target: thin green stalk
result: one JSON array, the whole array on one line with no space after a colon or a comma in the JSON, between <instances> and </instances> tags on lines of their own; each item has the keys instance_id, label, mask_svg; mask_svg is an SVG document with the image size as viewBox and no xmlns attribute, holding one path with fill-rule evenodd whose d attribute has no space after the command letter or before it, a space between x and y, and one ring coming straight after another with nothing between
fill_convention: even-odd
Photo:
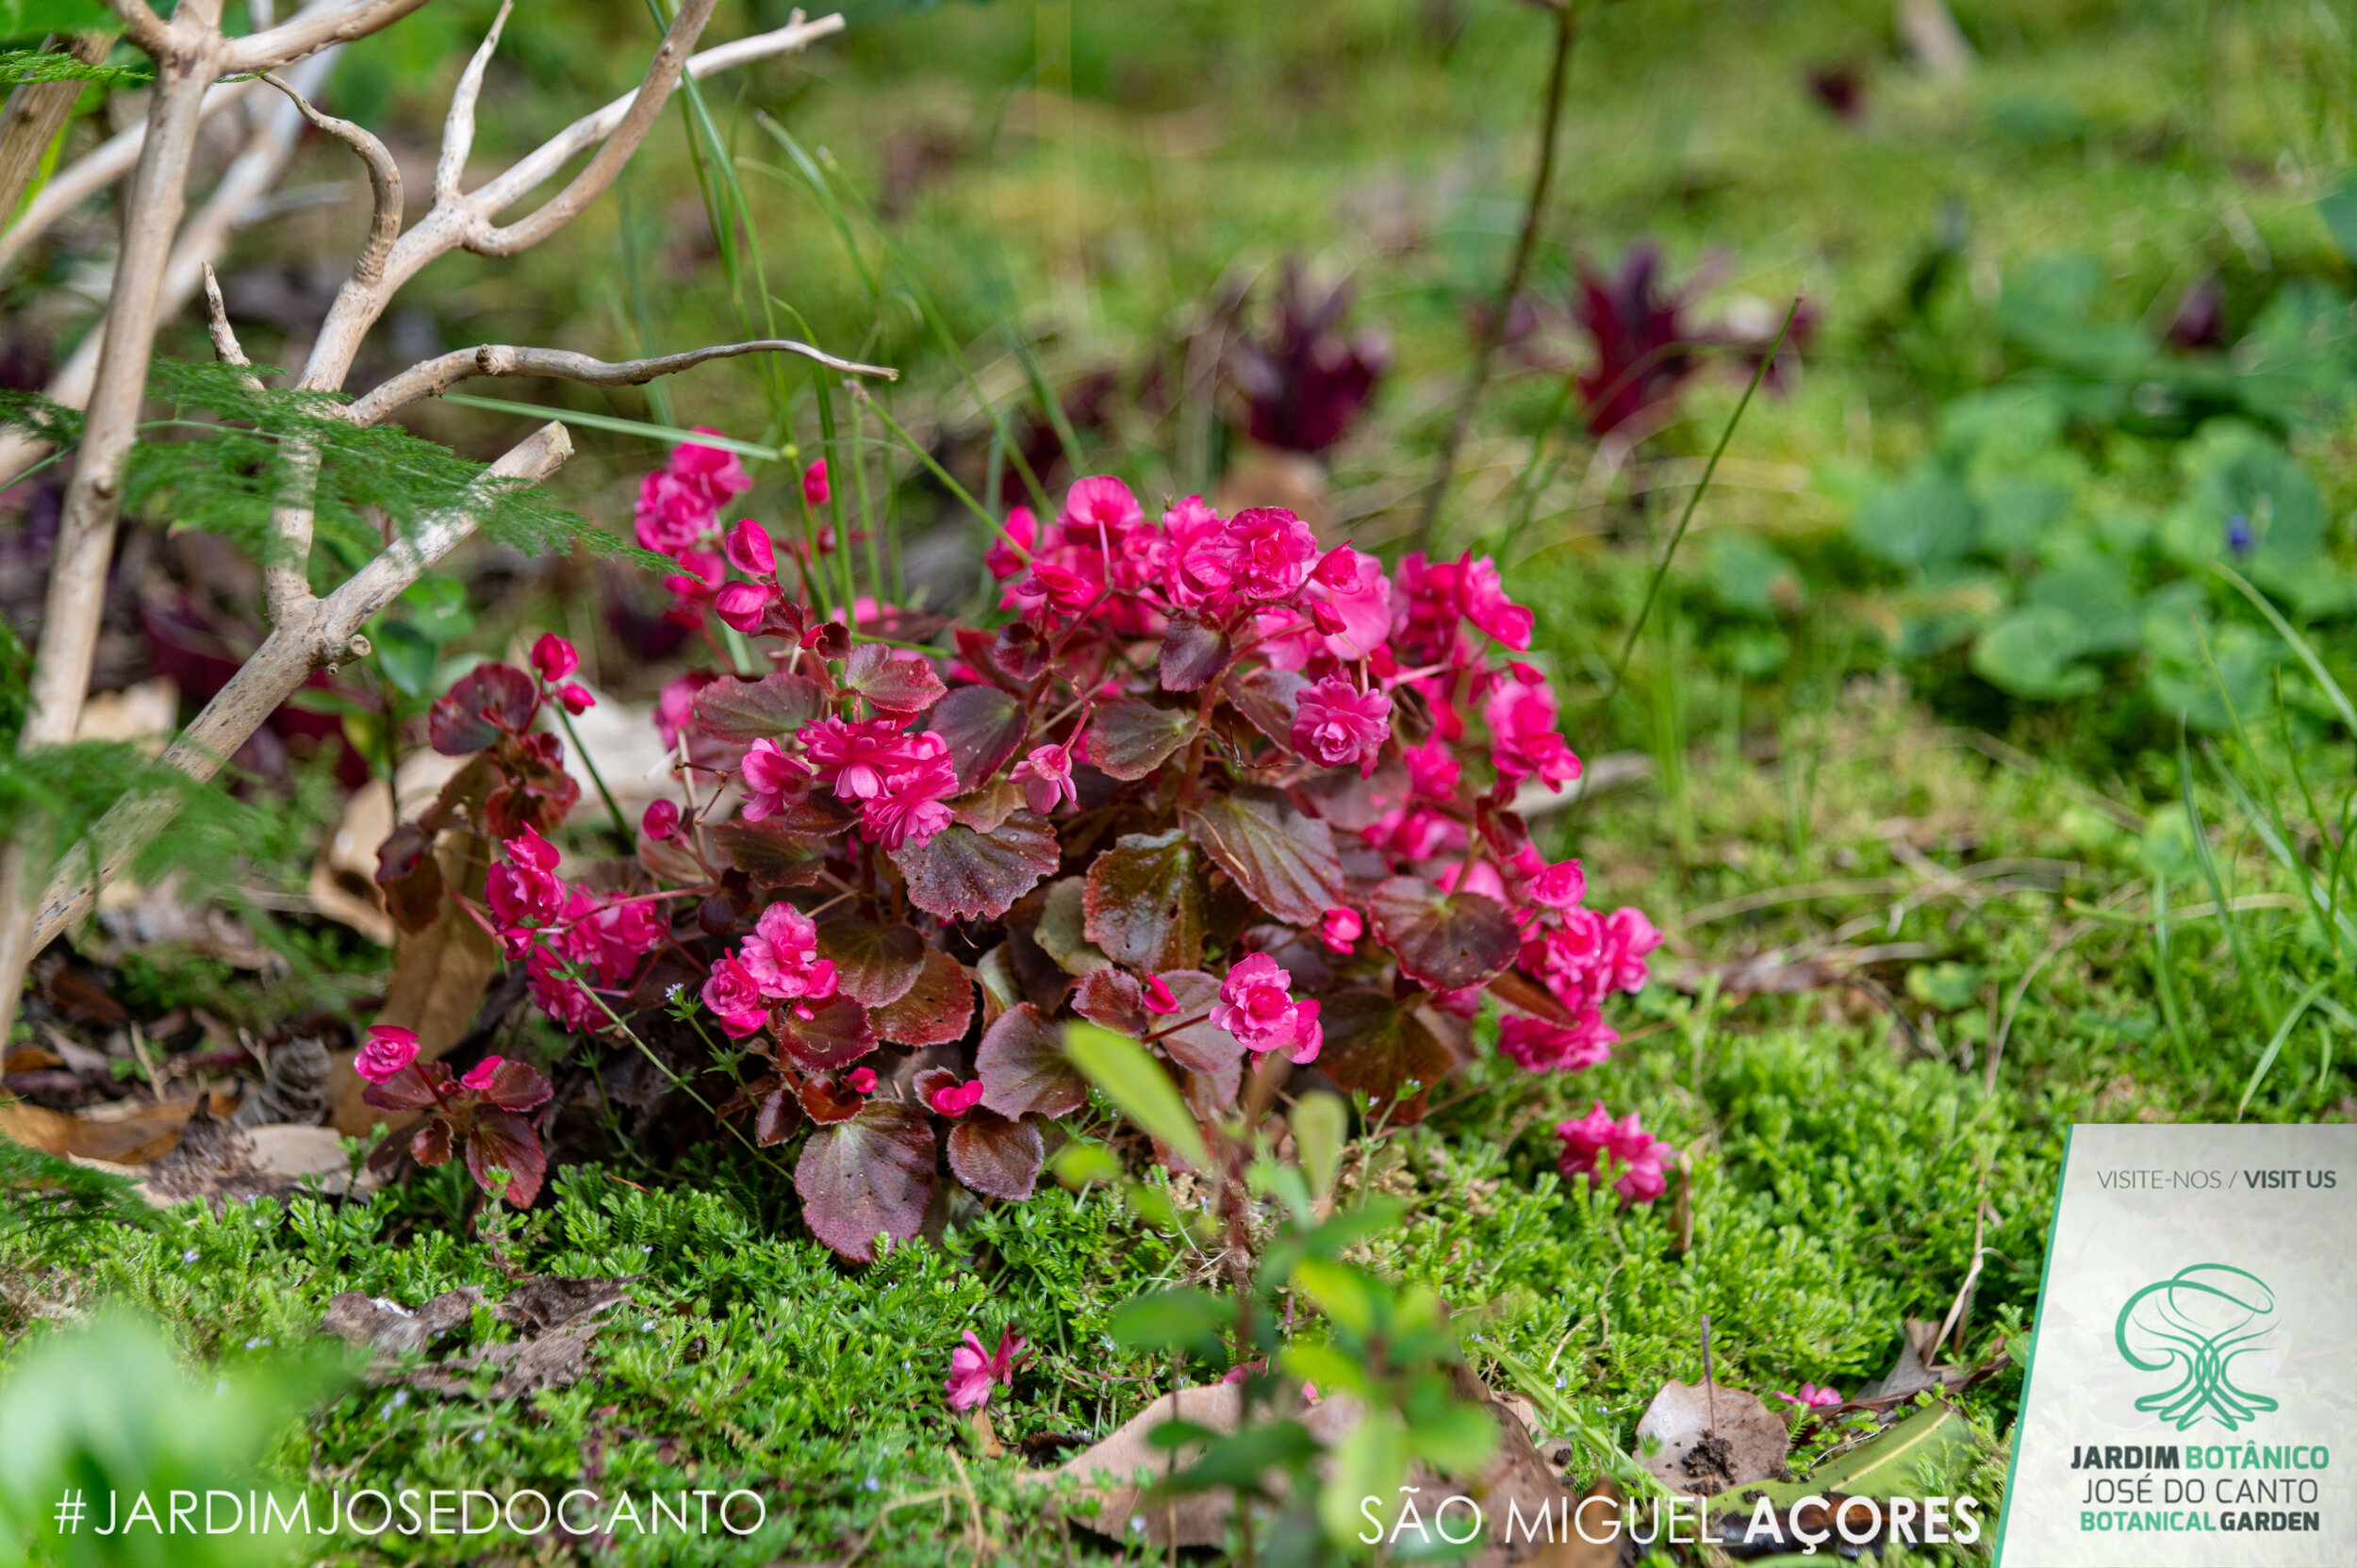
<instances>
[{"instance_id":1,"label":"thin green stalk","mask_svg":"<svg viewBox=\"0 0 2357 1568\"><path fill-rule=\"evenodd\" d=\"M1630 657L1646 624L1671 566L1703 496L1707 492L1720 462L1767 371L1775 359L1796 316L1803 298L1796 293L1770 348L1761 358L1716 443L1700 480L1689 496L1672 536L1651 576L1642 602L1611 670L1610 680L1590 721L1581 752L1592 751L1597 730L1620 692ZM1574 811L1582 811L1587 796L1583 789Z\"/></svg>"},{"instance_id":2,"label":"thin green stalk","mask_svg":"<svg viewBox=\"0 0 2357 1568\"><path fill-rule=\"evenodd\" d=\"M561 703L554 703L553 708L576 756L581 759L600 795L612 816L615 834L625 846L635 844L635 836L622 811L588 751L582 743L569 713Z\"/></svg>"},{"instance_id":3,"label":"thin green stalk","mask_svg":"<svg viewBox=\"0 0 2357 1568\"><path fill-rule=\"evenodd\" d=\"M2277 672L2277 713L2279 738L2310 821L2320 834L2324 832L2325 822L2301 767L2290 725L2282 688L2281 668ZM2338 915L2337 882L2336 876L2328 891L2326 924L2336 964L2342 956L2342 939L2335 921ZM2313 902L2315 895L2311 886L2310 895Z\"/></svg>"},{"instance_id":4,"label":"thin green stalk","mask_svg":"<svg viewBox=\"0 0 2357 1568\"><path fill-rule=\"evenodd\" d=\"M2320 979L2310 986L2295 1002L2274 1032L2251 1074L2237 1106L2235 1120L2241 1120L2252 1098L2297 1025L2329 982Z\"/></svg>"},{"instance_id":5,"label":"thin green stalk","mask_svg":"<svg viewBox=\"0 0 2357 1568\"><path fill-rule=\"evenodd\" d=\"M2177 1047L2180 1070L2190 1073L2192 1069L2192 1054L2176 992L2167 893L2168 883L2167 877L2155 875L2153 888L2153 932L2155 955L2152 966L2157 993L2165 1019Z\"/></svg>"},{"instance_id":6,"label":"thin green stalk","mask_svg":"<svg viewBox=\"0 0 2357 1568\"><path fill-rule=\"evenodd\" d=\"M864 447L863 401L855 396L849 401L854 442L858 442L850 453L853 475L865 541L871 593L881 606L887 597L883 575L880 525L874 512Z\"/></svg>"},{"instance_id":7,"label":"thin green stalk","mask_svg":"<svg viewBox=\"0 0 2357 1568\"><path fill-rule=\"evenodd\" d=\"M2182 799L2189 825L2199 867L2226 925L2231 949L2236 965L2238 984L2260 1016L2271 1028L2279 1021L2261 987L2261 977L2250 959L2237 913L2233 910L2210 850L2205 828L2195 798L2189 751L2182 725L2179 739Z\"/></svg>"}]
</instances>

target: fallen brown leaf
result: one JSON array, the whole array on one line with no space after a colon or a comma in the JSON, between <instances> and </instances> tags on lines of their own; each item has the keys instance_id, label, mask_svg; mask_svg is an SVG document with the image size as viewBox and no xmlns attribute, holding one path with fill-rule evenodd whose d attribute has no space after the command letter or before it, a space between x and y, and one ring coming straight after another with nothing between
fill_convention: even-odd
<instances>
[{"instance_id":1,"label":"fallen brown leaf","mask_svg":"<svg viewBox=\"0 0 2357 1568\"><path fill-rule=\"evenodd\" d=\"M135 1165L156 1161L174 1148L198 1101L190 1099L138 1107L125 1102L99 1106L78 1115L17 1102L0 1105L0 1134L54 1156L104 1162L111 1164ZM227 1114L235 1103L224 1097L213 1096L220 1114Z\"/></svg>"},{"instance_id":2,"label":"fallen brown leaf","mask_svg":"<svg viewBox=\"0 0 2357 1568\"><path fill-rule=\"evenodd\" d=\"M476 1392L476 1373L488 1367L500 1374L481 1396L503 1401L536 1390L567 1386L585 1376L588 1346L607 1310L626 1297L629 1279L615 1278L572 1279L543 1276L520 1280L505 1300L487 1304L494 1318L519 1329L520 1338L486 1345L472 1352L401 1371L395 1364L403 1355L420 1350L471 1320L476 1308L487 1305L481 1290L470 1286L446 1292L413 1311L391 1300L349 1291L333 1297L320 1328L371 1354L369 1377L376 1382L402 1381L429 1392L455 1395Z\"/></svg>"},{"instance_id":3,"label":"fallen brown leaf","mask_svg":"<svg viewBox=\"0 0 2357 1568\"><path fill-rule=\"evenodd\" d=\"M1640 1462L1673 1491L1693 1496L1711 1496L1731 1487L1784 1476L1789 1445L1788 1428L1752 1393L1719 1385L1689 1385L1673 1380L1665 1383L1639 1421ZM1658 1444L1649 1457L1641 1451L1645 1438Z\"/></svg>"},{"instance_id":4,"label":"fallen brown leaf","mask_svg":"<svg viewBox=\"0 0 2357 1568\"><path fill-rule=\"evenodd\" d=\"M374 1021L412 1029L419 1035L420 1062L434 1061L451 1049L468 1032L501 960L498 946L487 932L453 900L446 901L433 924L420 933L398 933L393 971ZM489 843L480 834L462 829L446 832L436 851L446 884L480 900L490 860ZM333 1063L332 1125L340 1132L363 1137L379 1120L397 1127L415 1118L390 1115L364 1103L365 1083L340 1055Z\"/></svg>"}]
</instances>

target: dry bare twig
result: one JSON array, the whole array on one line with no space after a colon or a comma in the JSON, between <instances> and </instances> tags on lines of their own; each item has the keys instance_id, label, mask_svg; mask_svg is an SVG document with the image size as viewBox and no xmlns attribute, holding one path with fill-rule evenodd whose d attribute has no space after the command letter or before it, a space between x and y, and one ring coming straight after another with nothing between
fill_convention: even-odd
<instances>
[{"instance_id":1,"label":"dry bare twig","mask_svg":"<svg viewBox=\"0 0 2357 1568\"><path fill-rule=\"evenodd\" d=\"M138 0L108 0L131 37L156 59L157 85L135 182L74 479L68 494L24 741L26 748L71 739L85 693L124 471L170 276L185 256L192 289L209 272L185 235L175 246L195 128L215 78L232 71L269 72L397 21L423 0L368 0L314 8L245 40L224 41L219 29L220 0L182 0L168 25ZM506 8L463 77L447 119L432 209L414 230L401 236L397 180L373 136L312 109L298 84L283 112L303 114L349 144L370 164L378 221L313 346L301 387L339 390L360 342L401 285L435 257L459 248L507 256L548 238L605 190L641 141L683 75L715 71L800 47L841 29L840 15L808 22L797 11L786 27L691 58L716 0L687 0L667 33L638 90L578 122L471 195L459 190L485 69ZM316 454L288 453L265 574L272 630L265 643L163 755L165 765L206 780L315 669L370 651L360 627L475 529L493 485L546 478L571 452L569 433L552 422L500 458L460 504L423 520L323 600L309 591ZM5 1039L31 954L92 906L97 889L173 817L179 797L169 791L142 791L116 802L92 832L90 853L58 869L37 911L23 900L25 852L22 843L0 851L0 1039ZM551 369L509 372L645 379L734 353L818 351L777 339L621 365L529 350L478 350L473 374L536 363ZM601 142L589 164L540 209L504 228L495 219L580 152ZM243 356L213 293L216 351ZM436 360L392 380L427 388L448 369ZM818 355L839 369L882 371Z\"/></svg>"}]
</instances>

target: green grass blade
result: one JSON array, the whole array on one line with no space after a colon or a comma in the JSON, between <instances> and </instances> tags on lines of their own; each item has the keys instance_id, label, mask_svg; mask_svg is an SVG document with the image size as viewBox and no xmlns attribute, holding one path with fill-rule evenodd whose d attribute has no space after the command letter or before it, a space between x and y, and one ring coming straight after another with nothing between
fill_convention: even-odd
<instances>
[{"instance_id":1,"label":"green grass blade","mask_svg":"<svg viewBox=\"0 0 2357 1568\"><path fill-rule=\"evenodd\" d=\"M2308 641L2295 629L2267 598L2230 567L2214 561L2211 569L2238 589L2254 605L2287 642L2319 684L2350 732L2357 735L2357 710Z\"/></svg>"},{"instance_id":2,"label":"green grass blade","mask_svg":"<svg viewBox=\"0 0 2357 1568\"><path fill-rule=\"evenodd\" d=\"M690 443L704 445L767 461L776 461L783 455L783 449L674 426L614 416L447 391L439 395L442 402L525 418L558 421L569 424L620 434L639 436L671 444Z\"/></svg>"},{"instance_id":3,"label":"green grass blade","mask_svg":"<svg viewBox=\"0 0 2357 1568\"><path fill-rule=\"evenodd\" d=\"M2275 1031L2250 1076L2237 1106L2235 1119L2240 1120L2261 1083L2272 1066L2293 1031L2329 982L2320 979L2309 987L2294 1003Z\"/></svg>"}]
</instances>

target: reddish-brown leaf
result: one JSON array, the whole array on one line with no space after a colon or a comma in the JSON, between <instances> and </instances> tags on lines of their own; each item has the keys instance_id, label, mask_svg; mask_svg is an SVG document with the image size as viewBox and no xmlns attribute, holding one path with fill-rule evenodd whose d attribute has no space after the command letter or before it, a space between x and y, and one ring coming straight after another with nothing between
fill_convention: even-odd
<instances>
[{"instance_id":1,"label":"reddish-brown leaf","mask_svg":"<svg viewBox=\"0 0 2357 1568\"><path fill-rule=\"evenodd\" d=\"M961 789L971 790L997 773L1017 751L1027 733L1028 718L1024 704L1010 694L995 687L977 685L962 686L939 700L927 718L927 729L941 734L949 751Z\"/></svg>"},{"instance_id":2,"label":"reddish-brown leaf","mask_svg":"<svg viewBox=\"0 0 2357 1568\"><path fill-rule=\"evenodd\" d=\"M430 928L440 913L446 889L437 861L432 852L434 836L415 821L399 824L377 850L378 867L374 877L383 893L387 910L399 930L414 934Z\"/></svg>"},{"instance_id":3,"label":"reddish-brown leaf","mask_svg":"<svg viewBox=\"0 0 2357 1568\"><path fill-rule=\"evenodd\" d=\"M1487 982L1487 989L1506 1004L1562 1028L1577 1028L1580 1020L1550 991L1517 969L1508 968Z\"/></svg>"},{"instance_id":4,"label":"reddish-brown leaf","mask_svg":"<svg viewBox=\"0 0 2357 1568\"><path fill-rule=\"evenodd\" d=\"M1284 922L1304 926L1317 925L1327 909L1341 904L1343 898L1341 864L1330 831L1324 821L1302 813L1277 790L1255 786L1238 789L1180 815L1189 833L1259 906Z\"/></svg>"},{"instance_id":5,"label":"reddish-brown leaf","mask_svg":"<svg viewBox=\"0 0 2357 1568\"><path fill-rule=\"evenodd\" d=\"M745 873L757 886L768 888L809 884L816 880L823 864L823 840L787 829L772 819L755 823L731 822L710 831L713 847L735 868Z\"/></svg>"},{"instance_id":6,"label":"reddish-brown leaf","mask_svg":"<svg viewBox=\"0 0 2357 1568\"><path fill-rule=\"evenodd\" d=\"M1094 971L1081 979L1073 999L1074 1009L1083 1017L1130 1038L1142 1038L1157 1020L1144 1008L1140 982L1132 976L1115 967Z\"/></svg>"},{"instance_id":7,"label":"reddish-brown leaf","mask_svg":"<svg viewBox=\"0 0 2357 1568\"><path fill-rule=\"evenodd\" d=\"M1310 684L1302 674L1265 666L1244 676L1229 675L1225 687L1232 702L1258 730L1281 746L1291 747L1290 735L1300 691Z\"/></svg>"},{"instance_id":8,"label":"reddish-brown leaf","mask_svg":"<svg viewBox=\"0 0 2357 1568\"><path fill-rule=\"evenodd\" d=\"M1029 1198L1044 1162L1044 1144L1036 1124L1029 1119L1009 1119L979 1107L967 1113L951 1128L947 1142L950 1169L969 1189L1009 1201Z\"/></svg>"},{"instance_id":9,"label":"reddish-brown leaf","mask_svg":"<svg viewBox=\"0 0 2357 1568\"><path fill-rule=\"evenodd\" d=\"M939 674L922 654L871 641L854 648L846 661L842 685L864 697L880 712L896 715L915 715L937 703L948 690Z\"/></svg>"},{"instance_id":10,"label":"reddish-brown leaf","mask_svg":"<svg viewBox=\"0 0 2357 1568\"><path fill-rule=\"evenodd\" d=\"M769 1147L783 1141L798 1126L801 1118L800 1107L794 1094L787 1088L781 1086L761 1097L758 1100L754 1126L756 1142L763 1147Z\"/></svg>"},{"instance_id":11,"label":"reddish-brown leaf","mask_svg":"<svg viewBox=\"0 0 2357 1568\"><path fill-rule=\"evenodd\" d=\"M428 718L428 736L433 749L447 755L464 756L491 746L504 733L522 733L537 709L537 695L531 676L504 663L493 662L478 666L432 704Z\"/></svg>"},{"instance_id":12,"label":"reddish-brown leaf","mask_svg":"<svg viewBox=\"0 0 2357 1568\"><path fill-rule=\"evenodd\" d=\"M1178 1005L1172 1015L1153 1019L1156 1030L1181 1025L1156 1042L1174 1063L1195 1073L1216 1076L1233 1071L1244 1049L1233 1034L1203 1016L1220 999L1220 980L1207 973L1192 969L1169 971L1160 976Z\"/></svg>"},{"instance_id":13,"label":"reddish-brown leaf","mask_svg":"<svg viewBox=\"0 0 2357 1568\"><path fill-rule=\"evenodd\" d=\"M917 982L898 999L875 1010L870 1019L882 1038L910 1048L951 1043L964 1037L973 1015L974 1002L972 982L964 967L953 956L938 949L927 949Z\"/></svg>"},{"instance_id":14,"label":"reddish-brown leaf","mask_svg":"<svg viewBox=\"0 0 2357 1568\"><path fill-rule=\"evenodd\" d=\"M865 1102L865 1097L849 1086L824 1076L804 1081L799 1089L799 1104L815 1123L823 1126L837 1124L855 1115Z\"/></svg>"},{"instance_id":15,"label":"reddish-brown leaf","mask_svg":"<svg viewBox=\"0 0 2357 1568\"><path fill-rule=\"evenodd\" d=\"M904 1241L917 1234L932 1190L936 1145L931 1114L898 1101L872 1100L849 1120L816 1130L805 1144L797 1166L796 1188L802 1199L804 1220L816 1236L838 1254L859 1263L873 1261L875 1238L882 1233Z\"/></svg>"},{"instance_id":16,"label":"reddish-brown leaf","mask_svg":"<svg viewBox=\"0 0 2357 1568\"><path fill-rule=\"evenodd\" d=\"M1125 696L1098 710L1086 732L1086 760L1114 780L1136 781L1155 771L1195 734L1196 718L1190 708L1161 708L1140 698Z\"/></svg>"},{"instance_id":17,"label":"reddish-brown leaf","mask_svg":"<svg viewBox=\"0 0 2357 1568\"><path fill-rule=\"evenodd\" d=\"M819 685L806 677L779 671L754 681L725 677L703 687L693 699L693 713L697 730L718 740L745 743L763 738L778 739L821 718L826 706Z\"/></svg>"},{"instance_id":18,"label":"reddish-brown leaf","mask_svg":"<svg viewBox=\"0 0 2357 1568\"><path fill-rule=\"evenodd\" d=\"M1198 690L1219 675L1230 656L1230 638L1214 621L1198 612L1181 610L1170 616L1160 653L1158 681L1164 691L1188 692Z\"/></svg>"},{"instance_id":19,"label":"reddish-brown leaf","mask_svg":"<svg viewBox=\"0 0 2357 1568\"><path fill-rule=\"evenodd\" d=\"M816 1006L809 1019L799 1017L790 1007L776 1010L771 1016L778 1020L778 1036L781 1051L805 1072L832 1071L875 1049L878 1040L865 1009L848 997L838 996Z\"/></svg>"},{"instance_id":20,"label":"reddish-brown leaf","mask_svg":"<svg viewBox=\"0 0 2357 1568\"><path fill-rule=\"evenodd\" d=\"M509 1173L503 1197L518 1209L529 1208L538 1194L546 1170L546 1155L536 1132L521 1114L488 1105L476 1110L472 1131L466 1141L465 1155L468 1169L480 1187L488 1192L493 1185L488 1173L495 1168Z\"/></svg>"},{"instance_id":21,"label":"reddish-brown leaf","mask_svg":"<svg viewBox=\"0 0 2357 1568\"><path fill-rule=\"evenodd\" d=\"M1126 834L1093 863L1086 879L1084 902L1086 937L1116 962L1152 970L1193 967L1201 962L1204 933L1204 899L1195 848L1182 829L1174 829L1161 834Z\"/></svg>"},{"instance_id":22,"label":"reddish-brown leaf","mask_svg":"<svg viewBox=\"0 0 2357 1568\"><path fill-rule=\"evenodd\" d=\"M1424 1096L1453 1065L1454 1058L1409 1009L1384 993L1354 988L1324 998L1321 1018L1325 1040L1316 1063L1344 1092L1365 1092L1377 1105L1392 1104L1393 1120L1411 1123L1423 1114Z\"/></svg>"},{"instance_id":23,"label":"reddish-brown leaf","mask_svg":"<svg viewBox=\"0 0 2357 1568\"><path fill-rule=\"evenodd\" d=\"M977 1052L976 1070L984 1086L983 1106L1005 1116L1016 1117L1030 1114L1053 1116L1076 1111L1086 1102L1086 1081L1062 1050L1061 1033L1037 1008L1027 1002L1010 1009L985 1032Z\"/></svg>"},{"instance_id":24,"label":"reddish-brown leaf","mask_svg":"<svg viewBox=\"0 0 2357 1568\"><path fill-rule=\"evenodd\" d=\"M835 964L838 993L872 1008L897 1000L915 983L925 963L926 946L918 932L905 925L883 927L859 916L846 916L822 922L816 931L819 956Z\"/></svg>"},{"instance_id":25,"label":"reddish-brown leaf","mask_svg":"<svg viewBox=\"0 0 2357 1568\"><path fill-rule=\"evenodd\" d=\"M1423 879L1397 876L1379 884L1367 904L1376 939L1398 958L1403 973L1432 990L1452 991L1481 984L1511 965L1520 949L1520 934L1505 906L1483 895L1468 892L1445 894Z\"/></svg>"},{"instance_id":26,"label":"reddish-brown leaf","mask_svg":"<svg viewBox=\"0 0 2357 1568\"><path fill-rule=\"evenodd\" d=\"M919 909L944 919L997 918L1034 885L1056 870L1060 858L1059 840L1044 819L1028 810L1016 812L987 835L953 822L922 846L912 841L887 853L905 878L910 900Z\"/></svg>"}]
</instances>

